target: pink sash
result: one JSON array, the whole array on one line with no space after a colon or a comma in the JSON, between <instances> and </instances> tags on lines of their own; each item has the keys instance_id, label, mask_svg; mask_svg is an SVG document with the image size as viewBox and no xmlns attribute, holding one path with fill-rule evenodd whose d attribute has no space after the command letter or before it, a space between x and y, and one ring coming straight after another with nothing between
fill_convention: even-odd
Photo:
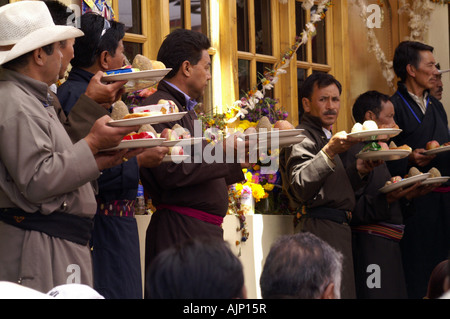
<instances>
[{"instance_id":1,"label":"pink sash","mask_svg":"<svg viewBox=\"0 0 450 319\"><path fill-rule=\"evenodd\" d=\"M202 221L207 222L213 224L217 226L221 226L223 222L223 217L215 215L210 214L202 211L187 207L185 207L177 206L173 205L162 204L157 206L157 209L168 209L183 215L198 219Z\"/></svg>"},{"instance_id":2,"label":"pink sash","mask_svg":"<svg viewBox=\"0 0 450 319\"><path fill-rule=\"evenodd\" d=\"M433 190L433 192L442 193L446 193L450 192L450 186L441 186L443 187L439 187Z\"/></svg>"}]
</instances>

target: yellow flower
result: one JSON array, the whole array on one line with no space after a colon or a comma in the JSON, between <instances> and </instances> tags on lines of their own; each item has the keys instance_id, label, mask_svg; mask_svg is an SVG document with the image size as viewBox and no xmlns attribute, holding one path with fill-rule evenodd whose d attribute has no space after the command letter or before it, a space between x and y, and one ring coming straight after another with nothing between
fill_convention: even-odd
<instances>
[{"instance_id":1,"label":"yellow flower","mask_svg":"<svg viewBox=\"0 0 450 319\"><path fill-rule=\"evenodd\" d=\"M267 191L271 191L273 190L275 185L274 184L266 183L267 184L263 185L263 188Z\"/></svg>"}]
</instances>

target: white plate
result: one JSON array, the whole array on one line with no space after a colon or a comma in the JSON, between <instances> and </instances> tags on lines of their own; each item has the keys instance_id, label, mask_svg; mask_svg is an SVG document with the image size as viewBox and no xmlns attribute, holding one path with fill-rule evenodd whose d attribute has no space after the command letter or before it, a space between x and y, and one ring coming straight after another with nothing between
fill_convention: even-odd
<instances>
[{"instance_id":1,"label":"white plate","mask_svg":"<svg viewBox=\"0 0 450 319\"><path fill-rule=\"evenodd\" d=\"M143 148L147 148L159 146L165 141L165 139L159 138L152 138L148 139L144 139L128 140L123 141L116 147L108 149L102 150L101 149L102 152L109 151L114 151L124 149Z\"/></svg>"},{"instance_id":2,"label":"white plate","mask_svg":"<svg viewBox=\"0 0 450 319\"><path fill-rule=\"evenodd\" d=\"M180 163L186 159L189 158L189 155L167 155L163 158L162 162L164 163L171 162Z\"/></svg>"},{"instance_id":3,"label":"white plate","mask_svg":"<svg viewBox=\"0 0 450 319\"><path fill-rule=\"evenodd\" d=\"M169 68L167 69L163 69L147 70L135 72L125 73L118 74L106 75L102 77L102 81L108 82L132 80L138 80L159 81L173 69Z\"/></svg>"},{"instance_id":4,"label":"white plate","mask_svg":"<svg viewBox=\"0 0 450 319\"><path fill-rule=\"evenodd\" d=\"M102 81L106 82L110 82L126 80L128 81L124 86L126 93L132 92L147 88L153 86L163 79L167 73L171 72L171 69L157 69L155 70L149 70L136 72L117 74L110 75L106 75L102 77Z\"/></svg>"},{"instance_id":5,"label":"white plate","mask_svg":"<svg viewBox=\"0 0 450 319\"><path fill-rule=\"evenodd\" d=\"M260 150L273 149L277 149L285 147L294 144L300 143L307 137L303 135L298 135L296 136L288 136L280 138L279 137L278 143L274 143L272 139L262 139L260 140L251 147L252 150Z\"/></svg>"},{"instance_id":6,"label":"white plate","mask_svg":"<svg viewBox=\"0 0 450 319\"><path fill-rule=\"evenodd\" d=\"M447 182L450 178L449 176L443 176L441 177L429 178L422 182L423 185L436 184L434 183L438 184Z\"/></svg>"},{"instance_id":7,"label":"white plate","mask_svg":"<svg viewBox=\"0 0 450 319\"><path fill-rule=\"evenodd\" d=\"M393 137L401 133L403 131L400 129L395 129L383 128L381 129L373 130L369 130L351 133L349 133L346 135L356 138L361 139L372 140L376 140L378 136L383 135L388 135L391 137Z\"/></svg>"},{"instance_id":8,"label":"white plate","mask_svg":"<svg viewBox=\"0 0 450 319\"><path fill-rule=\"evenodd\" d=\"M408 150L396 149L394 150L385 150L371 151L363 152L356 154L356 157L365 160L380 160L389 161L398 160L407 157L411 152Z\"/></svg>"},{"instance_id":9,"label":"white plate","mask_svg":"<svg viewBox=\"0 0 450 319\"><path fill-rule=\"evenodd\" d=\"M188 112L180 112L176 113L166 114L149 116L134 118L118 120L108 122L108 125L115 127L122 127L139 125L152 124L162 123L180 120Z\"/></svg>"},{"instance_id":10,"label":"white plate","mask_svg":"<svg viewBox=\"0 0 450 319\"><path fill-rule=\"evenodd\" d=\"M278 137L280 138L294 136L298 135L304 132L304 129L293 129L289 130L274 130L263 132L247 134L246 133L245 137L250 139L250 138L255 136L259 139L265 139L274 137Z\"/></svg>"},{"instance_id":11,"label":"white plate","mask_svg":"<svg viewBox=\"0 0 450 319\"><path fill-rule=\"evenodd\" d=\"M166 140L160 145L163 146L167 147L180 146L193 145L201 142L206 139L203 137L201 138L190 138L184 139L172 140L168 141Z\"/></svg>"},{"instance_id":12,"label":"white plate","mask_svg":"<svg viewBox=\"0 0 450 319\"><path fill-rule=\"evenodd\" d=\"M430 175L430 173L426 173L418 175L412 177L406 178L400 181L383 187L378 190L382 193L387 193L400 188L409 186L414 184L420 181L426 180Z\"/></svg>"},{"instance_id":13,"label":"white plate","mask_svg":"<svg viewBox=\"0 0 450 319\"><path fill-rule=\"evenodd\" d=\"M429 155L431 155L438 154L438 153L450 151L450 145L446 146L443 146L433 149L422 152L422 154Z\"/></svg>"}]
</instances>

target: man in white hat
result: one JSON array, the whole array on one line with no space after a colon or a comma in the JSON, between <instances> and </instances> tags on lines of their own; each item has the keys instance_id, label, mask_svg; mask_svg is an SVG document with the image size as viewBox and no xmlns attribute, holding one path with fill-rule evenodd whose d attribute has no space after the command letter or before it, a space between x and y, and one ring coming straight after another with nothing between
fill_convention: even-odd
<instances>
[{"instance_id":1,"label":"man in white hat","mask_svg":"<svg viewBox=\"0 0 450 319\"><path fill-rule=\"evenodd\" d=\"M45 293L57 285L74 283L92 286L92 274L90 250L88 244L92 227L92 220L97 206L91 181L98 179L101 170L117 165L123 158L135 156L140 150L130 152L126 150L103 154L100 150L118 145L124 136L139 127L112 128L106 124L112 119L106 116L98 120L85 138L73 144L56 115L49 93L49 85L57 80L61 65L60 41L84 35L75 27L55 26L45 4L39 1L21 1L0 7L0 94L2 98L0 110L0 280L15 282Z\"/></svg>"}]
</instances>

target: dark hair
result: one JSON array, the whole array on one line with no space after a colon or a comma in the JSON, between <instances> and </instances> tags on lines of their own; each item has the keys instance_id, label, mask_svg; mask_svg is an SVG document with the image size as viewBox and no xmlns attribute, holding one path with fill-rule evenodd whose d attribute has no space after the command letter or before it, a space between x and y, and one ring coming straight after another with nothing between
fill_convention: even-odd
<instances>
[{"instance_id":1,"label":"dark hair","mask_svg":"<svg viewBox=\"0 0 450 319\"><path fill-rule=\"evenodd\" d=\"M209 39L203 33L185 29L177 29L168 35L161 45L157 56L157 60L163 62L167 68L172 68L171 72L167 74L166 78L173 78L178 72L183 62L187 60L193 65L195 65L202 59L202 51L210 48L211 44Z\"/></svg>"},{"instance_id":2,"label":"dark hair","mask_svg":"<svg viewBox=\"0 0 450 319\"><path fill-rule=\"evenodd\" d=\"M42 0L47 6L49 10L53 20L56 25L67 25L68 19L74 12L68 7L64 4L58 1L54 0Z\"/></svg>"},{"instance_id":3,"label":"dark hair","mask_svg":"<svg viewBox=\"0 0 450 319\"><path fill-rule=\"evenodd\" d=\"M74 59L72 59L71 63L73 67L84 68L92 66L103 51L107 51L110 55L114 56L120 41L125 35L125 27L123 23L110 20L106 20L101 16L95 13L89 12L81 16L81 29L84 33L84 36L76 38L74 46ZM102 36L102 32L109 23L110 27Z\"/></svg>"},{"instance_id":4,"label":"dark hair","mask_svg":"<svg viewBox=\"0 0 450 319\"><path fill-rule=\"evenodd\" d=\"M419 65L421 60L420 51L427 51L434 52L434 47L419 42L413 41L403 41L398 46L395 51L393 62L394 71L401 81L405 82L408 74L406 69L407 65L412 65L417 68Z\"/></svg>"},{"instance_id":5,"label":"dark hair","mask_svg":"<svg viewBox=\"0 0 450 319\"><path fill-rule=\"evenodd\" d=\"M382 109L382 103L389 101L389 96L374 90L373 91L369 91L362 94L357 98L353 106L352 112L354 118L356 122L363 123L365 115L367 111L371 111L378 117Z\"/></svg>"},{"instance_id":6,"label":"dark hair","mask_svg":"<svg viewBox=\"0 0 450 319\"><path fill-rule=\"evenodd\" d=\"M266 259L260 279L261 294L264 299L311 299L320 298L327 287L330 283L334 283L336 292L338 292L341 284L342 258L342 254L338 252L323 240L312 234L307 232L301 232L291 235L283 235L273 244Z\"/></svg>"},{"instance_id":7,"label":"dark hair","mask_svg":"<svg viewBox=\"0 0 450 319\"><path fill-rule=\"evenodd\" d=\"M243 298L242 291L244 285L244 277L242 265L239 259L230 249L226 242L217 240L207 241L193 240L179 244L161 252L152 262L148 270L146 278L146 288L149 299L222 299Z\"/></svg>"},{"instance_id":8,"label":"dark hair","mask_svg":"<svg viewBox=\"0 0 450 319\"><path fill-rule=\"evenodd\" d=\"M316 84L319 89L327 87L333 84L337 86L339 90L339 94L343 93L342 92L342 86L339 81L330 74L322 72L315 72L306 78L301 87L300 92L300 96L298 97L300 101L299 116L299 122L301 122L301 117L303 116L304 110L303 105L303 101L302 103L303 98L311 99L314 89Z\"/></svg>"},{"instance_id":9,"label":"dark hair","mask_svg":"<svg viewBox=\"0 0 450 319\"><path fill-rule=\"evenodd\" d=\"M33 50L18 57L2 65L3 68L15 71L17 71L23 68L28 65L29 61L29 58L34 54L32 53L36 50ZM42 48L45 53L50 56L53 55L54 51L54 42L43 47Z\"/></svg>"},{"instance_id":10,"label":"dark hair","mask_svg":"<svg viewBox=\"0 0 450 319\"><path fill-rule=\"evenodd\" d=\"M447 276L449 276L449 260L444 260L437 265L433 270L430 276L428 284L427 293L426 297L430 299L436 299L440 297L445 293L444 288L444 283Z\"/></svg>"}]
</instances>

